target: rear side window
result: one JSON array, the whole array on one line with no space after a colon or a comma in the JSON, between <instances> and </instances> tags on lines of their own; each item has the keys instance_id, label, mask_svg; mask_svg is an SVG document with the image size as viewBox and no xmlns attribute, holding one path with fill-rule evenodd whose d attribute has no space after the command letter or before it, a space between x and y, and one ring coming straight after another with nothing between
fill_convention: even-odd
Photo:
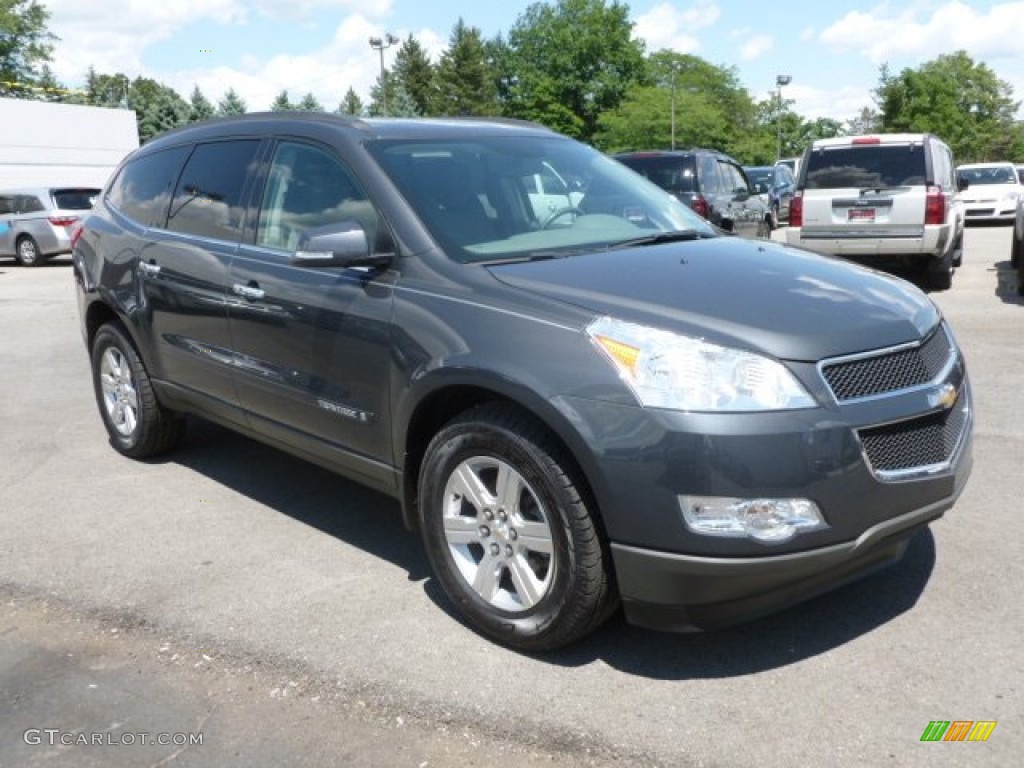
<instances>
[{"instance_id":1,"label":"rear side window","mask_svg":"<svg viewBox=\"0 0 1024 768\"><path fill-rule=\"evenodd\" d=\"M100 191L99 189L89 188L81 189L58 189L52 190L52 195L56 208L67 210L87 210L91 209Z\"/></svg>"},{"instance_id":2,"label":"rear side window","mask_svg":"<svg viewBox=\"0 0 1024 768\"><path fill-rule=\"evenodd\" d=\"M622 162L635 171L641 174L661 188L672 193L693 193L696 189L696 182L694 161L692 157L667 157L652 156L648 157L631 157L621 158Z\"/></svg>"},{"instance_id":3,"label":"rear side window","mask_svg":"<svg viewBox=\"0 0 1024 768\"><path fill-rule=\"evenodd\" d=\"M122 168L109 189L107 199L116 208L126 216L145 226L163 226L165 220L172 187L188 151L189 147L177 147L152 153L131 160Z\"/></svg>"},{"instance_id":4,"label":"rear side window","mask_svg":"<svg viewBox=\"0 0 1024 768\"><path fill-rule=\"evenodd\" d=\"M255 163L260 139L214 142L198 145L186 164L174 192L167 226L170 230L199 236L230 240L240 240L244 223L245 205L243 194L246 180Z\"/></svg>"},{"instance_id":5,"label":"rear side window","mask_svg":"<svg viewBox=\"0 0 1024 768\"><path fill-rule=\"evenodd\" d=\"M18 212L23 213L39 212L47 209L44 204L36 195L19 195L17 198L16 207Z\"/></svg>"},{"instance_id":6,"label":"rear side window","mask_svg":"<svg viewBox=\"0 0 1024 768\"><path fill-rule=\"evenodd\" d=\"M921 144L879 144L817 148L809 153L805 182L806 189L857 188L883 188L926 184L926 172L924 150Z\"/></svg>"}]
</instances>

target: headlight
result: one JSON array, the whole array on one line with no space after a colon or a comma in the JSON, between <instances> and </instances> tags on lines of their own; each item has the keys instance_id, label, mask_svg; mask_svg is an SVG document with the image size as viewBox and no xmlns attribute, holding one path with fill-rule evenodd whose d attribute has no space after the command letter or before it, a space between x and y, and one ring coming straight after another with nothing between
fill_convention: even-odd
<instances>
[{"instance_id":1,"label":"headlight","mask_svg":"<svg viewBox=\"0 0 1024 768\"><path fill-rule=\"evenodd\" d=\"M689 411L733 412L796 409L814 407L816 403L790 372L777 361L753 353L712 344L705 341L657 329L604 317L592 322L587 331L594 343L607 356L643 406Z\"/></svg>"}]
</instances>

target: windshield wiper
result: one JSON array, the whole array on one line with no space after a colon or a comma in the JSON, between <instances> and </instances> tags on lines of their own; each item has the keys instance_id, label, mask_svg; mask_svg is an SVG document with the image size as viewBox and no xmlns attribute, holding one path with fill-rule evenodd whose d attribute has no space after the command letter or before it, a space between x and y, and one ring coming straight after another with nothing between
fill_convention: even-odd
<instances>
[{"instance_id":1,"label":"windshield wiper","mask_svg":"<svg viewBox=\"0 0 1024 768\"><path fill-rule=\"evenodd\" d=\"M714 234L691 229L665 232L631 239L615 243L609 246L609 250L631 247L653 245L676 242L690 241L718 237Z\"/></svg>"},{"instance_id":2,"label":"windshield wiper","mask_svg":"<svg viewBox=\"0 0 1024 768\"><path fill-rule=\"evenodd\" d=\"M898 192L911 190L912 186L902 185L898 185L894 186L889 186L867 187L860 189L860 195L862 197L868 193L873 193L880 194L884 192Z\"/></svg>"}]
</instances>

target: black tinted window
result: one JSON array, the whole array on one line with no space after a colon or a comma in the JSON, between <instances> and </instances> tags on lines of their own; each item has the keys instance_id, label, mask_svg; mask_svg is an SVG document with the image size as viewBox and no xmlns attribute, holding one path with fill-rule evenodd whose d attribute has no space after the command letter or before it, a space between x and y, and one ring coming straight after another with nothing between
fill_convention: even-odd
<instances>
[{"instance_id":1,"label":"black tinted window","mask_svg":"<svg viewBox=\"0 0 1024 768\"><path fill-rule=\"evenodd\" d=\"M92 188L85 188L81 189L56 189L52 191L52 194L56 208L68 210L86 210L91 209L100 190Z\"/></svg>"},{"instance_id":2,"label":"black tinted window","mask_svg":"<svg viewBox=\"0 0 1024 768\"><path fill-rule=\"evenodd\" d=\"M162 225L166 218L171 188L188 151L188 147L178 147L145 155L129 161L121 170L109 189L107 200L125 215L146 226Z\"/></svg>"},{"instance_id":3,"label":"black tinted window","mask_svg":"<svg viewBox=\"0 0 1024 768\"><path fill-rule=\"evenodd\" d=\"M247 176L254 162L260 141L254 139L207 143L197 146L188 161L175 189L167 225L172 230L200 236L231 240L239 239L243 230L244 212L243 190Z\"/></svg>"},{"instance_id":4,"label":"black tinted window","mask_svg":"<svg viewBox=\"0 0 1024 768\"><path fill-rule=\"evenodd\" d=\"M809 189L848 188L874 188L924 184L927 180L923 145L861 145L816 149L809 154L805 185Z\"/></svg>"},{"instance_id":5,"label":"black tinted window","mask_svg":"<svg viewBox=\"0 0 1024 768\"><path fill-rule=\"evenodd\" d=\"M693 192L696 188L694 161L692 157L638 156L619 158L621 162L644 176L658 186L672 193Z\"/></svg>"}]
</instances>

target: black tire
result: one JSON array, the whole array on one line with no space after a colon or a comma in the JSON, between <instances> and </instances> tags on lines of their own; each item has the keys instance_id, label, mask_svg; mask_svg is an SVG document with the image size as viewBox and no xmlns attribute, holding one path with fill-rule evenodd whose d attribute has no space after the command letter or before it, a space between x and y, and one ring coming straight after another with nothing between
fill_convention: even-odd
<instances>
[{"instance_id":1,"label":"black tire","mask_svg":"<svg viewBox=\"0 0 1024 768\"><path fill-rule=\"evenodd\" d=\"M43 258L37 244L31 236L27 235L23 235L17 239L15 255L17 261L21 266L30 267L37 266L42 263Z\"/></svg>"},{"instance_id":2,"label":"black tire","mask_svg":"<svg viewBox=\"0 0 1024 768\"><path fill-rule=\"evenodd\" d=\"M446 425L428 445L419 478L420 523L426 551L440 586L472 627L507 646L524 651L548 651L568 645L594 630L611 614L618 603L610 571L610 554L593 514L586 488L578 482L563 448L544 427L518 409L506 404L488 404L471 409Z\"/></svg>"},{"instance_id":3,"label":"black tire","mask_svg":"<svg viewBox=\"0 0 1024 768\"><path fill-rule=\"evenodd\" d=\"M1015 268L1019 266L1021 261L1022 247L1022 243L1021 238L1018 238L1015 230L1012 236L1011 243L1011 256L1010 260L1011 266Z\"/></svg>"},{"instance_id":4,"label":"black tire","mask_svg":"<svg viewBox=\"0 0 1024 768\"><path fill-rule=\"evenodd\" d=\"M144 459L164 453L178 444L184 432L184 420L180 415L165 408L159 403L144 365L123 327L120 323L112 322L101 327L95 335L91 354L94 391L98 407L112 445L119 452L134 459Z\"/></svg>"},{"instance_id":5,"label":"black tire","mask_svg":"<svg viewBox=\"0 0 1024 768\"><path fill-rule=\"evenodd\" d=\"M953 257L952 253L947 253L944 257L937 259L932 259L927 262L927 276L928 286L930 290L937 291L949 290L952 285L953 273Z\"/></svg>"},{"instance_id":6,"label":"black tire","mask_svg":"<svg viewBox=\"0 0 1024 768\"><path fill-rule=\"evenodd\" d=\"M963 235L961 234L953 248L952 265L954 268L958 268L962 266L963 252Z\"/></svg>"},{"instance_id":7,"label":"black tire","mask_svg":"<svg viewBox=\"0 0 1024 768\"><path fill-rule=\"evenodd\" d=\"M1020 296L1024 296L1024 258L1020 258L1017 267L1018 272L1017 276L1018 286L1018 293Z\"/></svg>"}]
</instances>

